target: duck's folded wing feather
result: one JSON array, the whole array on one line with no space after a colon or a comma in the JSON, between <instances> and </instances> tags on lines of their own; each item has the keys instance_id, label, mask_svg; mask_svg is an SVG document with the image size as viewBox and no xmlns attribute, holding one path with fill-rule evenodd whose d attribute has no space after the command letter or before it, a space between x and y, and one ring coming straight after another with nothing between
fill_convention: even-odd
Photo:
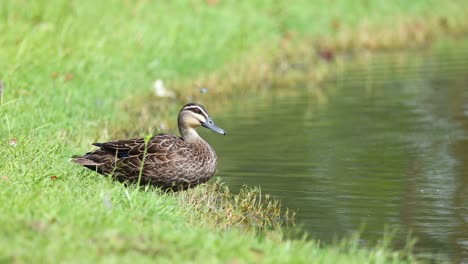
<instances>
[{"instance_id":1,"label":"duck's folded wing feather","mask_svg":"<svg viewBox=\"0 0 468 264\"><path fill-rule=\"evenodd\" d=\"M127 152L136 147L143 146L144 148L145 142L144 138L132 138L134 139L118 140L102 143L93 143L93 145L97 146L104 150L114 153L119 152Z\"/></svg>"},{"instance_id":2,"label":"duck's folded wing feather","mask_svg":"<svg viewBox=\"0 0 468 264\"><path fill-rule=\"evenodd\" d=\"M146 147L144 142L140 144L136 144L127 152L129 156L118 160L119 166L123 170L132 170L139 169L142 165L145 158L145 167L153 167L154 169L167 166L171 163L183 160L184 159L190 158L191 154L189 150L186 146L186 143L178 137L170 135L161 134L149 141Z\"/></svg>"}]
</instances>

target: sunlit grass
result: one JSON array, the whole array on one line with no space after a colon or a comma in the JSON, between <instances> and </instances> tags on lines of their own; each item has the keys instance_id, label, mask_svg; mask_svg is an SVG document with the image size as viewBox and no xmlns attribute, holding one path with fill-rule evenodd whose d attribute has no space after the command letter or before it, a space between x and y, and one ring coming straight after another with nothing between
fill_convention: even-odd
<instances>
[{"instance_id":1,"label":"sunlit grass","mask_svg":"<svg viewBox=\"0 0 468 264\"><path fill-rule=\"evenodd\" d=\"M151 262L156 258L173 262L191 261L196 262L294 262L353 263L399 261L401 255L383 247L375 250L366 250L348 245L322 248L314 241L290 241L279 236L263 237L247 231L241 225L255 225L267 229L278 224L272 220L285 215L276 202L253 204L260 199L259 189L236 196L211 184L181 194L167 194L152 188L140 190L114 182L69 162L71 156L90 150L90 143L111 139L122 131L147 131L159 127L159 123L139 128L132 112L125 107L127 99L149 95L154 80L162 79L173 85L183 78L183 87L169 87L179 93L176 101L152 98L153 108L145 114L167 123L174 120L181 102L195 97L200 85L209 85L210 94L222 96L229 89L250 89L244 84L259 78L255 59L243 59L256 52L259 61L271 62L285 45L289 45L290 56L302 57L300 52L295 55L295 42L287 37L312 40L300 49L319 48L313 40L320 39L334 49L345 43L364 46L374 41L368 33L395 20L400 24L421 22L431 33L463 31L466 3L462 1L443 2L435 1L335 1L334 5L327 1L79 1L52 0L48 1L0 1L0 80L3 84L0 106L0 225L0 261L26 262ZM219 80L209 74L218 71L228 64L235 70L217 91L216 86ZM266 81L277 68L267 66L262 76ZM424 25L423 21L439 22L438 26ZM203 201L215 198L215 208ZM354 29L362 33L354 38ZM225 216L221 208L230 211ZM406 34L411 41L415 35Z\"/></svg>"},{"instance_id":2,"label":"sunlit grass","mask_svg":"<svg viewBox=\"0 0 468 264\"><path fill-rule=\"evenodd\" d=\"M231 193L228 187L218 181L211 184L204 184L199 187L175 195L181 208L186 209L188 217L192 219L191 221L198 222L207 227L214 227L217 229L224 229L239 228L245 231L264 231L269 230L280 231L282 227L294 224L294 213L282 207L280 201L274 199L268 195L262 195L260 188L249 188L245 186L236 194Z\"/></svg>"}]
</instances>

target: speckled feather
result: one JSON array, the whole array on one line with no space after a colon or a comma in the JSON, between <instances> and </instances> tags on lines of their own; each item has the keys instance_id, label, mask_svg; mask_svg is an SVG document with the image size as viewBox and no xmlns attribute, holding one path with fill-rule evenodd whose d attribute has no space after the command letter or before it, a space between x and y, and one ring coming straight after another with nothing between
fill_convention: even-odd
<instances>
[{"instance_id":1,"label":"speckled feather","mask_svg":"<svg viewBox=\"0 0 468 264\"><path fill-rule=\"evenodd\" d=\"M199 184L205 182L211 178L215 172L217 163L217 158L215 153L209 145L204 141L193 143L187 143L181 138L176 136L164 134L159 134L148 141L146 156L145 160L145 142L143 138L120 140L93 144L100 147L98 150L84 154L84 156L77 158L93 162L83 163L77 162L84 166L103 174L110 174L118 180L123 182L128 181L137 183L141 168L142 170L140 184L151 184L165 188L180 189L185 189Z\"/></svg>"},{"instance_id":2,"label":"speckled feather","mask_svg":"<svg viewBox=\"0 0 468 264\"><path fill-rule=\"evenodd\" d=\"M193 128L182 128L183 132L190 130L192 138L186 138L165 134L160 134L149 139L146 146L144 138L138 138L112 141L103 143L93 143L100 148L81 156L72 157L74 162L102 174L109 175L122 182L138 182L139 175L141 174L140 184L150 184L168 189L178 190L193 187L210 179L215 174L217 163L217 157L215 152L208 143L199 136ZM196 106L206 112L203 106L196 104L186 104L179 114L179 120L184 120L181 114L184 109L191 115L197 115L190 112ZM205 121L213 122L207 116ZM226 134L220 128L221 133Z\"/></svg>"}]
</instances>

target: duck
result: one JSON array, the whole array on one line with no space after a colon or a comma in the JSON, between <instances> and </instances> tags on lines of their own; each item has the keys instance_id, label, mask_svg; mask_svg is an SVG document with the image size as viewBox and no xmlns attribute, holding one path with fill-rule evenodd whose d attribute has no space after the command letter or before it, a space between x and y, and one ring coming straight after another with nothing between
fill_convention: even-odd
<instances>
[{"instance_id":1,"label":"duck","mask_svg":"<svg viewBox=\"0 0 468 264\"><path fill-rule=\"evenodd\" d=\"M184 190L194 187L209 180L215 174L217 166L217 155L213 148L197 133L196 129L201 126L222 135L226 135L225 131L216 125L203 105L195 103L188 103L181 108L178 115L178 127L180 136L161 133L147 138L136 138L110 141L103 143L92 143L99 148L80 156L73 156L72 161L100 174L109 175L114 179L123 182L144 185L152 185L163 189Z\"/></svg>"}]
</instances>

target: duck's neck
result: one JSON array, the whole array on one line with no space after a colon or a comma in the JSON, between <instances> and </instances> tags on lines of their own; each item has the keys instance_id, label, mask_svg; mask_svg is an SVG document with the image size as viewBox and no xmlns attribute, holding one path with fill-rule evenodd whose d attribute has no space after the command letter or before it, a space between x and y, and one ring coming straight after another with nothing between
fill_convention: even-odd
<instances>
[{"instance_id":1,"label":"duck's neck","mask_svg":"<svg viewBox=\"0 0 468 264\"><path fill-rule=\"evenodd\" d=\"M182 138L188 143L205 143L205 142L198 134L195 129L194 129L190 127L179 127L179 131Z\"/></svg>"}]
</instances>

